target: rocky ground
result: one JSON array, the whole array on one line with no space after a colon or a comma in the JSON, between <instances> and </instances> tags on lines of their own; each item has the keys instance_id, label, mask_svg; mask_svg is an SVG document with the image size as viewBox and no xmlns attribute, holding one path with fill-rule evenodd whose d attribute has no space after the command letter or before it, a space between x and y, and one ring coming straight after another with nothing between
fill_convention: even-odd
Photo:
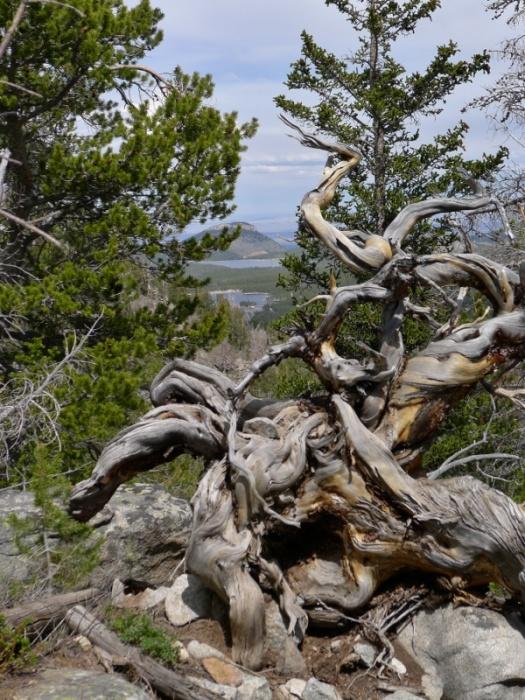
<instances>
[{"instance_id":1,"label":"rocky ground","mask_svg":"<svg viewBox=\"0 0 525 700\"><path fill-rule=\"evenodd\" d=\"M85 605L102 621L109 603L113 609L146 611L161 628L176 634L179 656L177 670L201 689L230 700L353 700L412 700L417 697L432 700L522 700L525 696L525 625L517 609L472 597L462 601L451 593L448 601L428 606L420 595L413 614L408 614L383 636L371 634L370 616L367 623L350 621L344 630L311 629L300 651L288 634L278 606L268 595L266 610L267 637L264 669L256 674L231 662L227 612L216 596L202 587L196 578L183 572L181 563L192 520L189 503L171 496L158 486L136 484L120 488L109 506L95 520L97 536L103 538L99 563L84 584L99 589L101 594ZM11 700L71 700L120 699L139 700L157 697L155 689L121 659L112 659L85 636L68 632L64 624L58 626L40 649L35 666L0 678L0 699ZM5 518L9 512L28 513L36 511L31 494L6 491L0 494L0 600L6 608L16 582L21 585L35 573L36 559L30 549L37 536L26 534L23 555ZM32 598L43 596L43 591L35 587ZM382 628L388 629L388 615Z\"/></svg>"}]
</instances>

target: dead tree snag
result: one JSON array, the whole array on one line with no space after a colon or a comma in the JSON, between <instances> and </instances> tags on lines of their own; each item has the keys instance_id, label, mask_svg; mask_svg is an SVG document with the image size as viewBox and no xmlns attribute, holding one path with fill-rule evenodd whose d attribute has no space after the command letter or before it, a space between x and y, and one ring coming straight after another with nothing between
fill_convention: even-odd
<instances>
[{"instance_id":1,"label":"dead tree snag","mask_svg":"<svg viewBox=\"0 0 525 700\"><path fill-rule=\"evenodd\" d=\"M91 477L77 486L71 499L71 512L85 521L102 507L118 486L137 473L168 461L183 451L203 456L211 463L193 500L194 528L186 558L186 566L229 604L235 659L255 669L261 662L263 643L263 590L272 591L289 623L290 634L300 642L309 620L335 625L341 616L365 606L380 584L402 570L418 570L462 579L467 586L496 580L519 597L525 594L525 511L502 493L469 476L436 480L411 477L408 467L428 444L453 406L491 373L515 365L525 354L524 274L471 252L413 256L403 251L403 242L418 220L447 212L484 210L500 206L474 182L471 197L430 200L408 205L379 236L359 231L341 232L323 218L322 211L330 202L342 177L358 164L360 156L354 149L325 142L291 124L304 145L326 151L338 162L327 168L319 185L304 197L301 208L304 225L350 269L366 277L366 282L332 289L325 295L326 309L318 328L301 330L260 359L237 387L222 374L187 360L175 360L152 381L151 396L155 408L136 424L120 433L104 450ZM279 402L256 399L248 390L256 377L288 356L302 359L318 374L325 392L314 400ZM338 355L335 342L346 314L363 301L382 305L382 338L364 361ZM404 348L401 323L408 313L422 317L436 333L431 343L409 358ZM449 321L442 325L412 300L414 288L423 285L437 292L450 309ZM490 311L477 320L459 324L460 310L468 288L485 296ZM460 289L456 299L449 295L454 286Z\"/></svg>"}]
</instances>

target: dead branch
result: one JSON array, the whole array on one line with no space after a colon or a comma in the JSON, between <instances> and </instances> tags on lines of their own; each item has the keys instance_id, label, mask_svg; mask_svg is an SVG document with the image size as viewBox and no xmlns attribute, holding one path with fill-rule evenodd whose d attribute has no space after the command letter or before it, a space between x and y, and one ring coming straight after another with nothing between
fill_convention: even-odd
<instances>
[{"instance_id":1,"label":"dead branch","mask_svg":"<svg viewBox=\"0 0 525 700\"><path fill-rule=\"evenodd\" d=\"M159 73L148 66L137 64L117 64L108 68L113 71L132 70L146 73L152 76L163 94L167 94L174 89L174 85L165 78Z\"/></svg>"},{"instance_id":2,"label":"dead branch","mask_svg":"<svg viewBox=\"0 0 525 700\"><path fill-rule=\"evenodd\" d=\"M6 85L6 86L24 93L31 96L41 99L43 99L43 96L41 94L34 91L16 83L14 83L5 79L0 79L0 84Z\"/></svg>"},{"instance_id":3,"label":"dead branch","mask_svg":"<svg viewBox=\"0 0 525 700\"><path fill-rule=\"evenodd\" d=\"M62 381L65 369L74 363L95 333L101 319L99 315L86 334L79 340L74 337L63 358L53 366L36 387L33 382L26 379L21 387L13 388L9 383L4 385L0 390L1 403L0 408L0 443L3 448L3 460L8 470L10 451L16 447L33 424L37 422L40 428L40 439L44 439L46 431L51 433L52 439L60 440L56 427L56 421L60 412L60 406L50 390L56 383ZM38 418L38 413L42 416L43 420Z\"/></svg>"},{"instance_id":4,"label":"dead branch","mask_svg":"<svg viewBox=\"0 0 525 700\"><path fill-rule=\"evenodd\" d=\"M305 225L349 268L369 276L365 282L337 288L334 282L323 296L327 308L316 328L295 328L291 338L256 361L237 387L218 371L177 358L153 380L151 395L155 408L134 425L118 434L104 449L91 477L75 487L69 507L77 519L85 520L101 509L119 485L137 473L169 461L182 451L202 456L210 465L192 501L194 520L185 566L228 604L235 660L254 669L260 667L264 645L263 590L274 593L296 641L301 639L306 624L336 625L366 607L381 585L402 570L418 570L449 578L460 576L466 587L497 581L519 599L525 599L525 510L502 493L471 477L436 479L454 468L490 459L516 461L517 456L496 448L488 455L471 452L487 439L489 423L483 439L457 452L427 478L416 479L408 473L455 405L493 374L496 382L525 358L525 274L475 253L446 253L415 257L402 252L402 242L418 220L447 212L479 211L498 202L472 182L472 197L435 199L407 206L381 236L337 230L321 216L341 180L360 160L354 148L328 143L291 125L304 145L324 150L333 156L318 186L306 194L301 206ZM256 377L289 356L299 359L315 371L324 388L314 400L262 401L247 393ZM366 359L342 356L335 348L342 322L355 306L370 302L381 305L383 313L376 346L360 345ZM403 323L406 313L418 315L436 332L433 341L410 355L403 342ZM385 632L404 620L418 604L418 600L377 622L376 636L383 649L376 660L380 667L388 663L390 650ZM449 321L441 326L430 311L411 302L421 283L440 293L439 301L449 307ZM473 288L487 297L489 313L459 324L459 314L469 312L464 300ZM518 392L493 387L491 391L521 403Z\"/></svg>"},{"instance_id":5,"label":"dead branch","mask_svg":"<svg viewBox=\"0 0 525 700\"><path fill-rule=\"evenodd\" d=\"M11 24L6 30L2 39L0 42L0 60L2 59L18 28L24 17L26 9L28 4L28 0L21 0L14 14Z\"/></svg>"},{"instance_id":6,"label":"dead branch","mask_svg":"<svg viewBox=\"0 0 525 700\"><path fill-rule=\"evenodd\" d=\"M53 619L63 617L72 606L81 603L85 603L100 595L99 589L95 588L91 588L82 590L54 595L32 602L17 607L0 610L0 614L10 625L15 627L21 624L25 625L29 625L34 628Z\"/></svg>"},{"instance_id":7,"label":"dead branch","mask_svg":"<svg viewBox=\"0 0 525 700\"><path fill-rule=\"evenodd\" d=\"M48 4L68 9L77 14L79 17L84 18L85 14L78 8L68 3L57 0L26 0L30 4Z\"/></svg>"},{"instance_id":8,"label":"dead branch","mask_svg":"<svg viewBox=\"0 0 525 700\"><path fill-rule=\"evenodd\" d=\"M19 217L4 209L0 209L0 215L18 225L43 238L48 242L62 250L66 250L67 248L65 244L59 241L55 237L29 222Z\"/></svg>"},{"instance_id":9,"label":"dead branch","mask_svg":"<svg viewBox=\"0 0 525 700\"><path fill-rule=\"evenodd\" d=\"M177 671L168 669L153 659L142 654L135 648L121 642L117 635L108 629L81 605L77 605L68 611L65 618L67 624L74 634L80 634L88 638L92 644L106 652L113 665L117 666L128 666L140 677L144 679L154 688L166 697L176 700L216 700L217 695L192 683Z\"/></svg>"}]
</instances>

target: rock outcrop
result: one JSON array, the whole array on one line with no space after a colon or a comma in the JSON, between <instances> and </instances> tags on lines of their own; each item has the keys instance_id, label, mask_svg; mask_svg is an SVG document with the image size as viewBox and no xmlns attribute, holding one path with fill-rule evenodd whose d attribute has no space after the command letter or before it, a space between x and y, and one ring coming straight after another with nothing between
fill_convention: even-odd
<instances>
[{"instance_id":1,"label":"rock outcrop","mask_svg":"<svg viewBox=\"0 0 525 700\"><path fill-rule=\"evenodd\" d=\"M129 682L121 676L116 674L67 668L45 670L32 676L23 687L15 691L11 700L150 700L151 696L139 687Z\"/></svg>"},{"instance_id":2,"label":"rock outcrop","mask_svg":"<svg viewBox=\"0 0 525 700\"><path fill-rule=\"evenodd\" d=\"M165 605L166 617L176 626L185 628L198 619L227 620L221 602L194 576L181 573L173 580L173 574L181 560L187 543L192 514L188 503L170 495L156 485L134 484L119 489L109 505L94 520L95 536L102 538L99 563L86 582L109 592L113 583L113 604L138 610ZM448 606L419 612L399 635L398 642L424 672L420 694L416 685L380 696L397 700L523 700L525 696L525 622L516 614L506 616L490 609ZM300 651L289 634L278 604L267 599L265 609L266 641L263 661L271 676L254 675L233 664L227 653L195 639L179 643L185 655L187 674L200 687L232 700L339 700L341 693L336 687L313 677ZM129 683L119 675L75 669L38 671L15 697L19 700L38 698L97 700L102 697L117 700L142 700L149 697L142 689ZM38 515L32 493L6 491L0 494L0 595L5 597L14 586L31 578L38 560L33 556L39 545L39 531L28 531L17 544L14 529L5 520L12 513L20 517ZM381 649L357 637L352 651L361 670L372 667ZM407 670L400 661L390 666L400 685ZM140 584L130 594L124 584L131 581ZM330 580L335 592L339 579L332 573ZM332 643L334 652L341 648L341 640ZM319 579L319 570L311 570L316 574L308 584ZM321 571L328 576L331 570L328 565ZM192 678L196 668L200 674Z\"/></svg>"},{"instance_id":3,"label":"rock outcrop","mask_svg":"<svg viewBox=\"0 0 525 700\"><path fill-rule=\"evenodd\" d=\"M91 523L103 538L100 562L90 578L89 584L102 588L109 586L117 576L122 581L131 579L155 586L165 585L171 578L184 553L188 540L192 517L191 509L188 502L170 495L162 486L143 484L134 484L121 487L111 501Z\"/></svg>"},{"instance_id":4,"label":"rock outcrop","mask_svg":"<svg viewBox=\"0 0 525 700\"><path fill-rule=\"evenodd\" d=\"M487 609L468 607L455 608L450 605L435 610L420 612L402 632L399 638L407 652L411 654L424 670L423 687L429 700L523 700L525 696L525 624L516 614L507 618L500 613Z\"/></svg>"},{"instance_id":5,"label":"rock outcrop","mask_svg":"<svg viewBox=\"0 0 525 700\"><path fill-rule=\"evenodd\" d=\"M131 580L155 587L170 583L174 571L180 562L187 544L192 516L189 502L170 495L161 486L146 484L132 484L121 487L108 505L90 522L95 528L94 536L102 539L99 563L82 585L110 589L115 578L124 582ZM0 494L0 602L7 603L14 588L38 574L43 562L37 555L39 533L37 528L30 530L22 537L23 553L18 545L15 530L7 524L8 515L13 514L21 518L38 516L39 510L35 505L32 493L7 490ZM54 542L51 537L50 547Z\"/></svg>"}]
</instances>

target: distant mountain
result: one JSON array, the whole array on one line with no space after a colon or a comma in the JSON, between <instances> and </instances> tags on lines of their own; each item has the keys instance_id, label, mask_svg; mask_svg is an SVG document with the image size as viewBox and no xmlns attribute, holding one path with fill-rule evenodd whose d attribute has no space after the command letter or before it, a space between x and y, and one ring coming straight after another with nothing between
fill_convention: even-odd
<instances>
[{"instance_id":1,"label":"distant mountain","mask_svg":"<svg viewBox=\"0 0 525 700\"><path fill-rule=\"evenodd\" d=\"M229 230L237 226L241 226L241 232L239 236L230 246L228 250L214 252L207 260L216 261L238 259L270 259L279 258L290 251L290 246L283 245L267 235L258 231L256 227L251 224L243 222L239 222L226 225ZM218 235L222 232L225 227L218 225L205 230L194 237L198 240L207 234Z\"/></svg>"}]
</instances>

